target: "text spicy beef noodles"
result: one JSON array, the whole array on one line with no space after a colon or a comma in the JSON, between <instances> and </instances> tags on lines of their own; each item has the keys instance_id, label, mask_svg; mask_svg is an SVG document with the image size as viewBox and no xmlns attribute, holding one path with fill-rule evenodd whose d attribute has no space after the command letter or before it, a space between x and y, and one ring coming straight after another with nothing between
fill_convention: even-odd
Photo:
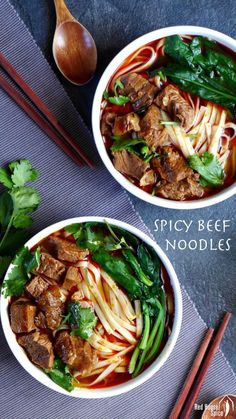
<instances>
[{"instance_id":1,"label":"text spicy beef noodles","mask_svg":"<svg viewBox=\"0 0 236 419\"><path fill-rule=\"evenodd\" d=\"M31 271L17 286L12 288L12 280L19 281L9 274L3 285L4 294L11 297L9 312L11 327L17 338L18 343L22 346L33 363L44 370L54 382L68 391L72 391L76 387L96 388L117 385L137 376L155 360L165 344L172 329L174 313L174 297L169 278L155 251L135 236L123 229L104 223L88 223L69 225L64 229L50 235L41 242L30 252L27 248L23 248L14 261L21 270L30 265Z\"/></svg>"},{"instance_id":2,"label":"text spicy beef noodles","mask_svg":"<svg viewBox=\"0 0 236 419\"><path fill-rule=\"evenodd\" d=\"M197 199L215 193L234 182L236 167L236 132L235 115L236 93L236 58L220 45L203 37L181 36L174 35L151 43L142 47L126 59L113 76L105 92L101 107L101 133L115 168L134 184L150 194L174 200Z\"/></svg>"}]
</instances>

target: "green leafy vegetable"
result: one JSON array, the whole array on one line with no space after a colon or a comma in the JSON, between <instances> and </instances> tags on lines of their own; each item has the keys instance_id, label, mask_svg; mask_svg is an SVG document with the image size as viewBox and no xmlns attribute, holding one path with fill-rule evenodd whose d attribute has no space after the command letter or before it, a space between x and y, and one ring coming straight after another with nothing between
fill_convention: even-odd
<instances>
[{"instance_id":1,"label":"green leafy vegetable","mask_svg":"<svg viewBox=\"0 0 236 419\"><path fill-rule=\"evenodd\" d=\"M124 138L121 136L114 136L112 137L115 141L115 142L111 148L112 151L117 151L126 150L131 153L136 155L144 161L148 163L151 159L155 157L159 157L161 155L158 153L152 153L145 140L141 138Z\"/></svg>"},{"instance_id":2,"label":"green leafy vegetable","mask_svg":"<svg viewBox=\"0 0 236 419\"><path fill-rule=\"evenodd\" d=\"M38 176L38 172L34 169L28 160L22 160L18 161L15 161L9 164L8 168L0 168L0 182L8 189L0 195L0 257L7 256L9 261L15 252L22 245L26 238L25 232L18 231L28 228L32 223L31 214L37 209L40 202L39 194L34 188L26 186L26 182L31 182L36 180ZM6 262L1 269L1 277L3 276L7 267Z\"/></svg>"},{"instance_id":3,"label":"green leafy vegetable","mask_svg":"<svg viewBox=\"0 0 236 419\"><path fill-rule=\"evenodd\" d=\"M21 295L24 289L25 284L29 280L31 276L31 272L40 265L40 246L34 252L30 252L27 247L23 247L16 255L12 261L13 267L5 279L2 286L2 292L5 297L13 296L17 296Z\"/></svg>"},{"instance_id":4,"label":"green leafy vegetable","mask_svg":"<svg viewBox=\"0 0 236 419\"><path fill-rule=\"evenodd\" d=\"M106 100L107 100L111 103L116 105L121 106L129 102L130 100L128 96L120 95L118 94L117 89L119 88L123 89L124 87L123 83L121 82L120 78L118 78L115 83L114 88L114 96L110 96L108 91L105 91L103 95Z\"/></svg>"},{"instance_id":5,"label":"green leafy vegetable","mask_svg":"<svg viewBox=\"0 0 236 419\"><path fill-rule=\"evenodd\" d=\"M131 269L124 258L120 255L113 255L101 248L92 255L92 259L96 262L120 285L127 291L132 299L141 298L142 292L142 285L135 277L132 273Z\"/></svg>"},{"instance_id":6,"label":"green leafy vegetable","mask_svg":"<svg viewBox=\"0 0 236 419\"><path fill-rule=\"evenodd\" d=\"M70 392L74 389L73 381L74 379L67 366L61 359L57 358L56 358L54 362L53 366L51 370L44 370L47 375L58 385L66 390Z\"/></svg>"},{"instance_id":7,"label":"green leafy vegetable","mask_svg":"<svg viewBox=\"0 0 236 419\"><path fill-rule=\"evenodd\" d=\"M71 333L72 336L79 336L83 339L88 339L92 334L97 322L97 318L93 312L89 307L85 308L81 307L80 303L75 302L68 304L68 312L69 316L68 319L71 324L73 327L73 329Z\"/></svg>"},{"instance_id":8,"label":"green leafy vegetable","mask_svg":"<svg viewBox=\"0 0 236 419\"><path fill-rule=\"evenodd\" d=\"M143 271L137 259L134 254L130 249L123 250L123 255L134 271L140 280L142 282L148 286L151 286L153 283L150 279Z\"/></svg>"},{"instance_id":9,"label":"green leafy vegetable","mask_svg":"<svg viewBox=\"0 0 236 419\"><path fill-rule=\"evenodd\" d=\"M196 154L188 158L188 163L191 168L200 174L200 182L202 186L219 186L223 184L224 172L218 160L209 152L204 152L201 157Z\"/></svg>"},{"instance_id":10,"label":"green leafy vegetable","mask_svg":"<svg viewBox=\"0 0 236 419\"><path fill-rule=\"evenodd\" d=\"M165 53L170 56L173 62L162 68L163 73L184 90L188 92L227 107L231 110L234 110L236 102L236 61L228 55L220 50L215 43L201 37L195 37L190 44L185 42L177 35L166 38L165 45Z\"/></svg>"}]
</instances>

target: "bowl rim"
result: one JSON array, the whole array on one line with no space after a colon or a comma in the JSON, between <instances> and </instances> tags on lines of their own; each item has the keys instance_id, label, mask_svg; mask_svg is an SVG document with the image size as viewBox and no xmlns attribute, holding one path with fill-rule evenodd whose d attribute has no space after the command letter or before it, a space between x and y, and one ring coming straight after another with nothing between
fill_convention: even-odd
<instances>
[{"instance_id":1,"label":"bowl rim","mask_svg":"<svg viewBox=\"0 0 236 419\"><path fill-rule=\"evenodd\" d=\"M135 227L124 222L114 219L106 217L101 217L87 216L85 217L77 217L64 220L56 223L45 228L28 240L24 245L31 248L49 235L61 229L67 225L75 223L92 222L103 222L105 220L114 225L121 227L135 235L153 248L158 255L167 271L169 276L174 295L175 312L172 332L166 344L158 358L143 372L137 377L125 383L112 387L101 389L76 389L69 393L65 390L53 382L41 369L37 367L30 361L22 347L17 343L15 335L11 329L9 320L8 307L10 298L6 298L1 294L1 321L5 337L10 348L17 360L26 371L38 381L49 388L65 395L80 398L86 398L91 399L98 398L102 398L114 396L124 393L133 389L146 381L156 373L166 361L173 349L175 345L181 329L183 306L182 305L182 297L180 285L174 269L169 259L159 245L143 232ZM11 264L8 269L6 275L9 273L13 265Z\"/></svg>"},{"instance_id":2,"label":"bowl rim","mask_svg":"<svg viewBox=\"0 0 236 419\"><path fill-rule=\"evenodd\" d=\"M187 34L192 35L205 36L218 42L236 52L236 42L233 38L218 31L204 27L196 26L182 25L180 26L171 26L155 30L138 37L122 49L110 62L103 73L100 79L94 95L92 110L92 127L95 143L99 154L105 166L118 183L133 195L142 200L151 204L166 208L185 210L202 208L217 204L232 196L236 193L236 182L214 195L200 199L184 201L176 201L154 196L153 196L142 190L137 186L133 184L114 168L113 164L106 150L102 137L100 129L100 107L103 93L111 77L120 64L131 54L141 46L164 37L176 34Z\"/></svg>"}]
</instances>

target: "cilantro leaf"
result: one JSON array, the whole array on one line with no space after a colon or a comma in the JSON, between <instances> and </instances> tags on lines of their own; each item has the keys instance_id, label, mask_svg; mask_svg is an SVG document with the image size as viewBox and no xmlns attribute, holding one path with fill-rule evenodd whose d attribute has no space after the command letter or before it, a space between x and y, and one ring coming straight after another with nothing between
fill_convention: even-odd
<instances>
[{"instance_id":1,"label":"cilantro leaf","mask_svg":"<svg viewBox=\"0 0 236 419\"><path fill-rule=\"evenodd\" d=\"M75 302L68 304L68 312L70 315L69 321L74 328L71 333L72 336L79 336L83 339L87 339L92 335L94 327L95 327L97 322L97 318L93 312L89 307L85 308L81 307L80 303Z\"/></svg>"},{"instance_id":2,"label":"cilantro leaf","mask_svg":"<svg viewBox=\"0 0 236 419\"><path fill-rule=\"evenodd\" d=\"M15 187L19 187L24 186L27 182L31 182L36 180L38 177L38 171L33 168L31 164L28 160L21 160L18 162L14 162L14 163L9 165L9 166L13 173L12 172L11 178L13 183Z\"/></svg>"},{"instance_id":3,"label":"cilantro leaf","mask_svg":"<svg viewBox=\"0 0 236 419\"><path fill-rule=\"evenodd\" d=\"M10 175L6 169L4 168L0 168L0 183L1 183L6 187L9 189L11 189L13 187L13 183L11 179Z\"/></svg>"},{"instance_id":4,"label":"cilantro leaf","mask_svg":"<svg viewBox=\"0 0 236 419\"><path fill-rule=\"evenodd\" d=\"M73 377L69 370L67 366L61 359L57 358L56 358L54 362L53 366L51 370L44 370L45 373L57 384L61 387L70 392L74 389L73 382Z\"/></svg>"},{"instance_id":5,"label":"cilantro leaf","mask_svg":"<svg viewBox=\"0 0 236 419\"><path fill-rule=\"evenodd\" d=\"M25 284L31 278L31 273L35 268L39 266L40 260L40 248L37 248L35 252L30 252L27 247L23 247L16 255L12 262L13 267L3 282L2 291L5 297L21 295L24 289Z\"/></svg>"},{"instance_id":6,"label":"cilantro leaf","mask_svg":"<svg viewBox=\"0 0 236 419\"><path fill-rule=\"evenodd\" d=\"M69 225L64 228L66 232L70 233L71 235L72 233L76 241L80 236L81 232L81 228L82 228L80 224L76 223L74 224Z\"/></svg>"},{"instance_id":7,"label":"cilantro leaf","mask_svg":"<svg viewBox=\"0 0 236 419\"><path fill-rule=\"evenodd\" d=\"M9 192L11 196L13 201L14 209L15 210L30 208L30 210L36 210L40 202L40 198L38 193L34 188L28 187L16 187L18 188L14 188Z\"/></svg>"},{"instance_id":8,"label":"cilantro leaf","mask_svg":"<svg viewBox=\"0 0 236 419\"><path fill-rule=\"evenodd\" d=\"M219 186L223 184L224 172L217 158L215 158L210 152L204 152L201 157L196 154L188 158L188 163L191 168L200 174L200 182L202 186L211 186L209 187Z\"/></svg>"},{"instance_id":9,"label":"cilantro leaf","mask_svg":"<svg viewBox=\"0 0 236 419\"><path fill-rule=\"evenodd\" d=\"M7 191L0 196L0 223L2 226L3 227L7 227L8 224L10 220L13 210L13 203L11 197Z\"/></svg>"},{"instance_id":10,"label":"cilantro leaf","mask_svg":"<svg viewBox=\"0 0 236 419\"><path fill-rule=\"evenodd\" d=\"M8 267L10 263L12 258L10 257L12 256L0 256L0 277L2 277L5 273L6 272Z\"/></svg>"}]
</instances>

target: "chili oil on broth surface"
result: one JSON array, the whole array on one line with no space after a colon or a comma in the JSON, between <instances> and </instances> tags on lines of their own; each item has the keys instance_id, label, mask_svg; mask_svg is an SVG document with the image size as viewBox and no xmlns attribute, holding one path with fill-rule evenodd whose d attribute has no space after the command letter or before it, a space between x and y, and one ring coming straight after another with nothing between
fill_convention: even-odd
<instances>
[{"instance_id":1,"label":"chili oil on broth surface","mask_svg":"<svg viewBox=\"0 0 236 419\"><path fill-rule=\"evenodd\" d=\"M168 275L155 252L134 235L120 228L101 223L73 224L49 236L33 248L30 255L34 256L36 252L40 255L37 267L33 267L30 279L26 280L20 295L11 297L9 312L12 330L16 335L17 341L25 350L30 360L44 371L55 382L69 392L75 387L102 388L114 386L125 382L138 375L152 363L163 349L172 329L174 313L174 301L173 292ZM7 289L7 279L4 288Z\"/></svg>"},{"instance_id":2,"label":"chili oil on broth surface","mask_svg":"<svg viewBox=\"0 0 236 419\"><path fill-rule=\"evenodd\" d=\"M175 35L152 42L140 48L128 57L116 71L107 86L101 106L101 131L106 148L116 169L135 185L150 194L173 200L188 200L197 199L212 195L229 186L235 181L236 161L236 133L235 116L236 90L236 65L235 54L219 44L202 37Z\"/></svg>"}]
</instances>

